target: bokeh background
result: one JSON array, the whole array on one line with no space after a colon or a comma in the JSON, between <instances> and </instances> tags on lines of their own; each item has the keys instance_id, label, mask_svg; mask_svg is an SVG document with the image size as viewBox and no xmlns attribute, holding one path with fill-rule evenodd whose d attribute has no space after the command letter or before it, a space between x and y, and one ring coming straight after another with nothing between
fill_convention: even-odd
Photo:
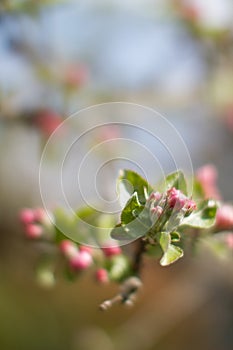
<instances>
[{"instance_id":1,"label":"bokeh background","mask_svg":"<svg viewBox=\"0 0 233 350\"><path fill-rule=\"evenodd\" d=\"M73 284L60 278L54 288L46 289L37 284L34 266L38 258L38 247L25 241L18 220L19 208L41 205L38 173L41 156L46 141L55 128L70 115L86 107L105 102L124 101L147 106L160 112L172 123L182 136L190 153L194 169L206 163L214 163L219 171L219 187L224 199L231 202L233 195L233 45L233 0L133 0L84 0L43 1L23 0L1 0L0 9L0 235L0 349L20 349L123 350L182 349L229 350L233 348L233 280L232 265L217 259L203 248L197 256L186 258L166 270L153 261L145 260L143 272L144 288L135 307L129 310L119 306L104 314L99 312L98 303L117 292L117 286L97 286L90 273ZM93 144L112 137L117 130L107 130L93 138ZM48 169L55 165L57 149L53 151ZM47 186L52 198L56 188ZM53 175L48 170L48 177Z\"/></svg>"}]
</instances>

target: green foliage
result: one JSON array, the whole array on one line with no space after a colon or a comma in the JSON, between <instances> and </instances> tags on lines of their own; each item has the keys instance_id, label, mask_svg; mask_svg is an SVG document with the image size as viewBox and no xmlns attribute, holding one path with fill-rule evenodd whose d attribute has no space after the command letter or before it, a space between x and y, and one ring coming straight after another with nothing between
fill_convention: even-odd
<instances>
[{"instance_id":1,"label":"green foliage","mask_svg":"<svg viewBox=\"0 0 233 350\"><path fill-rule=\"evenodd\" d=\"M76 211L75 215L69 215L62 209L58 209L54 212L55 222L55 232L56 230L55 241L58 243L68 237L75 242L81 242L92 245L97 246L101 246L110 235L111 228L114 226L115 218L111 215L104 214L94 209L89 207L85 207Z\"/></svg>"},{"instance_id":2,"label":"green foliage","mask_svg":"<svg viewBox=\"0 0 233 350\"><path fill-rule=\"evenodd\" d=\"M174 187L179 190L185 195L187 195L187 186L185 178L183 173L179 170L179 171L172 173L167 176L165 180L165 184L164 184L166 189L170 189L170 188Z\"/></svg>"},{"instance_id":3,"label":"green foliage","mask_svg":"<svg viewBox=\"0 0 233 350\"><path fill-rule=\"evenodd\" d=\"M198 211L197 211L193 213L182 221L182 226L187 226L202 229L207 229L213 226L215 222L215 218L217 210L217 205L216 201L212 200L205 200L200 203L198 207Z\"/></svg>"},{"instance_id":4,"label":"green foliage","mask_svg":"<svg viewBox=\"0 0 233 350\"><path fill-rule=\"evenodd\" d=\"M140 213L138 217L137 217L126 225L122 223L119 224L115 226L111 232L111 238L123 241L121 240L129 240L131 241L139 238L143 236L150 230L151 226L151 222L148 213L148 211L145 207L144 210Z\"/></svg>"},{"instance_id":5,"label":"green foliage","mask_svg":"<svg viewBox=\"0 0 233 350\"><path fill-rule=\"evenodd\" d=\"M216 202L212 200L202 200L198 205L198 209L190 214L186 209L182 207L177 209L169 206L167 190L174 187L182 192L186 196L188 202L186 182L183 173L179 171L168 175L165 180L163 186L165 193L158 196L158 201L156 196L149 197L150 193L158 191L152 188L145 179L133 171L129 170L125 170L120 173L118 181L119 198L122 204L124 204L120 217L120 223L113 228L114 224L114 217L100 212L89 207L80 209L73 215L68 215L63 209L56 210L54 214L56 231L55 240L58 243L67 237L76 242L84 242L100 246L106 241L106 231L108 239L111 231L111 237L123 243L127 243L143 237L145 244L145 250L146 254L155 258L160 258L160 266L167 266L175 262L183 256L182 243L188 228L199 230L208 229L214 225L217 208ZM133 274L132 265L127 255L123 254L112 256L110 259L104 260L97 255L94 259L96 264L104 267L108 272L109 279L118 282L123 280ZM153 210L157 205L161 206L161 213L159 217L154 216ZM73 279L76 275L72 270L67 269L68 278ZM197 186L198 197L201 193L201 189Z\"/></svg>"},{"instance_id":6,"label":"green foliage","mask_svg":"<svg viewBox=\"0 0 233 350\"><path fill-rule=\"evenodd\" d=\"M139 193L135 192L133 194L127 202L121 214L121 223L123 224L127 224L135 219L139 214L143 207L140 203L138 198L138 194Z\"/></svg>"},{"instance_id":7,"label":"green foliage","mask_svg":"<svg viewBox=\"0 0 233 350\"><path fill-rule=\"evenodd\" d=\"M175 246L171 244L170 244L166 252L164 252L164 254L161 260L160 261L160 265L163 266L167 266L175 262L182 257L183 257L183 250L179 247Z\"/></svg>"},{"instance_id":8,"label":"green foliage","mask_svg":"<svg viewBox=\"0 0 233 350\"><path fill-rule=\"evenodd\" d=\"M119 186L118 187L120 191L128 192L129 196L130 196L135 192L137 193L139 202L144 205L147 199L147 193L152 193L153 189L149 183L138 174L135 172L131 170L122 170L120 173L118 180L118 184L123 184Z\"/></svg>"},{"instance_id":9,"label":"green foliage","mask_svg":"<svg viewBox=\"0 0 233 350\"><path fill-rule=\"evenodd\" d=\"M180 241L181 237L179 233L180 232L171 232L170 234L171 238L171 242L175 243Z\"/></svg>"},{"instance_id":10,"label":"green foliage","mask_svg":"<svg viewBox=\"0 0 233 350\"><path fill-rule=\"evenodd\" d=\"M179 259L183 256L183 251L180 247L174 246L171 242L171 237L170 233L165 232L161 232L159 242L162 249L164 253L160 261L161 266L167 266L173 263Z\"/></svg>"},{"instance_id":11,"label":"green foliage","mask_svg":"<svg viewBox=\"0 0 233 350\"><path fill-rule=\"evenodd\" d=\"M209 200L201 201L198 206L198 210L185 217L185 212L167 209L162 220L160 220L158 226L153 225L150 216L150 205L146 205L148 198L148 194L156 190L151 187L142 177L133 171L129 170L125 170L120 173L119 184L120 197L126 199L125 204L120 217L121 221L111 232L111 237L121 241L131 241L141 237L149 241L154 241L153 248L147 248L148 254L152 255L162 250L163 254L160 263L163 267L172 264L183 256L183 250L178 246L173 244L179 244L181 237L180 232L184 232L183 229L188 227L200 229L209 228L214 224L216 214L217 206L216 202ZM169 174L166 178L162 186L165 192L170 188L174 187L182 192L187 197L187 187L185 178L183 172L179 171ZM196 192L201 196L201 188L196 185ZM158 248L160 245L161 249Z\"/></svg>"}]
</instances>

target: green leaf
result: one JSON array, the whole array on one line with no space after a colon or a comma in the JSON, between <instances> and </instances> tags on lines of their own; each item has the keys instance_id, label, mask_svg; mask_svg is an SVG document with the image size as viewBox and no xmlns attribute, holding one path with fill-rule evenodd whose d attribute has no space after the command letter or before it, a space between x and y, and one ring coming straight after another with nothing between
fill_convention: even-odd
<instances>
[{"instance_id":1,"label":"green leaf","mask_svg":"<svg viewBox=\"0 0 233 350\"><path fill-rule=\"evenodd\" d=\"M204 192L203 187L201 183L195 179L194 178L193 185L192 197L194 200L198 200L203 199L204 196Z\"/></svg>"},{"instance_id":2,"label":"green leaf","mask_svg":"<svg viewBox=\"0 0 233 350\"><path fill-rule=\"evenodd\" d=\"M217 209L217 205L216 201L212 200L205 200L200 203L198 207L198 211L193 212L191 215L183 219L181 226L187 226L196 228L205 229L212 227L214 225Z\"/></svg>"},{"instance_id":3,"label":"green leaf","mask_svg":"<svg viewBox=\"0 0 233 350\"><path fill-rule=\"evenodd\" d=\"M127 241L132 239L132 237L129 232L126 232L126 231L122 225L120 224L122 223L118 224L112 229L111 233L111 237L114 239L122 241L126 240Z\"/></svg>"},{"instance_id":4,"label":"green leaf","mask_svg":"<svg viewBox=\"0 0 233 350\"><path fill-rule=\"evenodd\" d=\"M179 190L184 194L187 196L187 186L185 178L183 173L180 170L176 172L170 174L166 177L165 182L166 189L170 189L170 188L174 187Z\"/></svg>"},{"instance_id":5,"label":"green leaf","mask_svg":"<svg viewBox=\"0 0 233 350\"><path fill-rule=\"evenodd\" d=\"M168 250L168 249L171 242L171 238L169 233L167 232L161 232L159 242L161 247L164 253L165 252Z\"/></svg>"},{"instance_id":6,"label":"green leaf","mask_svg":"<svg viewBox=\"0 0 233 350\"><path fill-rule=\"evenodd\" d=\"M111 232L111 238L123 241L121 240L134 240L144 236L149 230L151 228L151 224L146 224L146 222L142 222L139 218L135 218L135 219L126 225L119 224L115 226Z\"/></svg>"},{"instance_id":7,"label":"green leaf","mask_svg":"<svg viewBox=\"0 0 233 350\"><path fill-rule=\"evenodd\" d=\"M146 200L147 193L152 193L153 189L148 183L145 179L135 172L131 170L122 170L120 173L118 180L118 187L119 191L124 193L123 194L126 198L126 193L128 193L130 197L134 192L137 192L139 201L141 204L145 204ZM121 198L121 193L120 194L119 192L120 196ZM127 200L129 199L128 197Z\"/></svg>"},{"instance_id":8,"label":"green leaf","mask_svg":"<svg viewBox=\"0 0 233 350\"><path fill-rule=\"evenodd\" d=\"M113 239L122 240L134 240L139 238L145 235L150 229L152 225L149 214L149 210L145 207L140 213L138 217L136 217L130 222L126 224L121 223L115 226L111 232L111 236Z\"/></svg>"},{"instance_id":9,"label":"green leaf","mask_svg":"<svg viewBox=\"0 0 233 350\"><path fill-rule=\"evenodd\" d=\"M163 266L167 266L175 262L182 257L183 257L183 250L179 247L175 246L171 244L170 244L167 250L164 254L161 260L160 261L160 265Z\"/></svg>"},{"instance_id":10,"label":"green leaf","mask_svg":"<svg viewBox=\"0 0 233 350\"><path fill-rule=\"evenodd\" d=\"M127 224L132 221L138 216L140 212L143 208L139 201L137 192L134 192L134 193L127 202L121 214L121 223L123 224Z\"/></svg>"},{"instance_id":11,"label":"green leaf","mask_svg":"<svg viewBox=\"0 0 233 350\"><path fill-rule=\"evenodd\" d=\"M175 242L173 243L178 242L179 242L181 237L180 236L179 232L171 232L170 234L171 238L171 242Z\"/></svg>"},{"instance_id":12,"label":"green leaf","mask_svg":"<svg viewBox=\"0 0 233 350\"><path fill-rule=\"evenodd\" d=\"M133 192L133 187L130 191L127 185L126 187L126 182L127 181L118 179L117 184L117 191L119 196L119 200L121 208L123 208L126 204L127 202L130 198Z\"/></svg>"}]
</instances>

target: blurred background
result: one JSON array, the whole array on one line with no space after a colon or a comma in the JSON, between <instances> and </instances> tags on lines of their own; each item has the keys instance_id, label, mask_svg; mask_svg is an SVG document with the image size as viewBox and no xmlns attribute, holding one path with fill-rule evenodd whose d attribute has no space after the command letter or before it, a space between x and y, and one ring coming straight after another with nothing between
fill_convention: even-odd
<instances>
[{"instance_id":1,"label":"blurred background","mask_svg":"<svg viewBox=\"0 0 233 350\"><path fill-rule=\"evenodd\" d=\"M126 0L122 1L110 0L1 0L0 9L0 229L1 236L0 255L0 349L101 350L123 349L158 350L178 349L229 350L233 348L233 279L232 266L223 261L219 261L203 248L198 257L186 258L166 270L150 259L145 260L143 272L144 287L136 306L129 310L119 306L104 314L99 312L98 303L117 292L117 286L97 286L90 274L73 283L60 279L53 289L44 289L36 283L34 267L38 257L38 247L24 241L18 218L20 208L41 205L38 175L42 152L48 138L67 117L86 107L101 103L120 101L145 105L158 111L172 123L184 139L191 157L194 170L206 163L214 163L219 171L219 187L224 199L231 202L233 195L232 179L233 173L233 0ZM51 185L58 149L53 149L48 160L48 190L51 201L56 195L56 187ZM92 145L119 135L119 129L106 129L96 133L92 139ZM106 196L114 190L115 178L112 187L109 182ZM111 170L116 177L119 164ZM86 122L84 117L80 122L80 130ZM124 137L134 132L125 130Z\"/></svg>"}]
</instances>

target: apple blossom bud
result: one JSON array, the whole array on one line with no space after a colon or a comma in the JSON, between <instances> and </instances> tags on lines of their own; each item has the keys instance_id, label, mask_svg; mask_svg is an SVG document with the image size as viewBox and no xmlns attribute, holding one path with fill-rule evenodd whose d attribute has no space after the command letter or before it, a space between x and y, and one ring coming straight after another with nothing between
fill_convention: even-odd
<instances>
[{"instance_id":1,"label":"apple blossom bud","mask_svg":"<svg viewBox=\"0 0 233 350\"><path fill-rule=\"evenodd\" d=\"M150 213L151 220L154 222L161 216L163 212L163 208L159 206L155 206L157 207L151 208Z\"/></svg>"},{"instance_id":2,"label":"apple blossom bud","mask_svg":"<svg viewBox=\"0 0 233 350\"><path fill-rule=\"evenodd\" d=\"M197 180L199 181L202 186L205 198L221 199L221 196L217 187L217 179L218 175L217 170L215 166L211 164L206 164L197 170L196 175Z\"/></svg>"},{"instance_id":3,"label":"apple blossom bud","mask_svg":"<svg viewBox=\"0 0 233 350\"><path fill-rule=\"evenodd\" d=\"M71 257L70 262L71 267L75 270L83 270L89 267L92 263L92 261L93 261L91 256L88 252L84 251L78 251L75 255Z\"/></svg>"},{"instance_id":4,"label":"apple blossom bud","mask_svg":"<svg viewBox=\"0 0 233 350\"><path fill-rule=\"evenodd\" d=\"M52 224L52 223L49 216L48 215L46 211L42 208L36 208L34 211L34 215L35 221L39 222L39 223L47 226L51 226Z\"/></svg>"},{"instance_id":5,"label":"apple blossom bud","mask_svg":"<svg viewBox=\"0 0 233 350\"><path fill-rule=\"evenodd\" d=\"M25 234L27 238L33 239L41 237L43 233L43 229L40 225L32 224L28 224L27 226L26 224L25 230Z\"/></svg>"},{"instance_id":6,"label":"apple blossom bud","mask_svg":"<svg viewBox=\"0 0 233 350\"><path fill-rule=\"evenodd\" d=\"M218 207L216 218L216 226L218 229L225 230L233 228L233 206L229 204L223 204L219 209Z\"/></svg>"},{"instance_id":7,"label":"apple blossom bud","mask_svg":"<svg viewBox=\"0 0 233 350\"><path fill-rule=\"evenodd\" d=\"M95 274L96 280L101 283L107 283L109 280L108 273L106 269L101 268L97 270Z\"/></svg>"},{"instance_id":8,"label":"apple blossom bud","mask_svg":"<svg viewBox=\"0 0 233 350\"><path fill-rule=\"evenodd\" d=\"M77 247L74 243L69 240L63 240L59 245L59 247L61 251L67 258L71 258L75 256L78 252L78 248Z\"/></svg>"},{"instance_id":9,"label":"apple blossom bud","mask_svg":"<svg viewBox=\"0 0 233 350\"><path fill-rule=\"evenodd\" d=\"M105 246L107 247L103 247L102 250L107 258L108 257L109 257L121 254L121 252L122 252L120 247L118 246Z\"/></svg>"},{"instance_id":10,"label":"apple blossom bud","mask_svg":"<svg viewBox=\"0 0 233 350\"><path fill-rule=\"evenodd\" d=\"M34 212L32 209L26 208L24 209L22 209L19 214L19 218L22 224L26 225L29 224L33 223L35 219Z\"/></svg>"},{"instance_id":11,"label":"apple blossom bud","mask_svg":"<svg viewBox=\"0 0 233 350\"><path fill-rule=\"evenodd\" d=\"M85 251L89 253L90 254L92 254L93 250L93 248L85 245L86 246L83 245L79 247L80 252L83 251Z\"/></svg>"},{"instance_id":12,"label":"apple blossom bud","mask_svg":"<svg viewBox=\"0 0 233 350\"><path fill-rule=\"evenodd\" d=\"M196 205L195 201L194 201L191 199L187 199L185 206L188 211L193 211L197 209L197 205Z\"/></svg>"},{"instance_id":13,"label":"apple blossom bud","mask_svg":"<svg viewBox=\"0 0 233 350\"><path fill-rule=\"evenodd\" d=\"M162 194L158 192L152 192L149 197L149 201L154 201L152 200L157 201L158 201L162 198Z\"/></svg>"},{"instance_id":14,"label":"apple blossom bud","mask_svg":"<svg viewBox=\"0 0 233 350\"><path fill-rule=\"evenodd\" d=\"M187 197L179 190L178 190L174 187L167 191L168 203L170 208L174 208L178 210L183 208L186 203Z\"/></svg>"}]
</instances>

